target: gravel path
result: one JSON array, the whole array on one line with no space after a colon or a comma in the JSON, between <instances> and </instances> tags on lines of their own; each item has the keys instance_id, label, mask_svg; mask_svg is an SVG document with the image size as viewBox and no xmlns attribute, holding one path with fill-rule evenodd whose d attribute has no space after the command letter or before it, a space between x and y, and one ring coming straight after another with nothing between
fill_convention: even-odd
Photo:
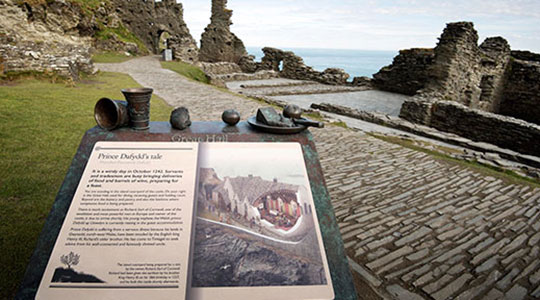
<instances>
[{"instance_id":1,"label":"gravel path","mask_svg":"<svg viewBox=\"0 0 540 300\"><path fill-rule=\"evenodd\" d=\"M360 277L384 297L398 299L540 299L540 188L494 176L488 176L477 170L449 161L438 159L426 154L376 139L361 132L330 126L322 130L312 129L338 222L353 272ZM142 85L154 88L156 93L173 106L188 106L193 120L218 120L222 111L227 108L236 108L245 117L254 114L259 104L209 86L189 81L173 72L161 69L156 57L143 57L119 64L97 64L101 70L128 73ZM357 290L363 298L367 295L366 285Z\"/></svg>"}]
</instances>

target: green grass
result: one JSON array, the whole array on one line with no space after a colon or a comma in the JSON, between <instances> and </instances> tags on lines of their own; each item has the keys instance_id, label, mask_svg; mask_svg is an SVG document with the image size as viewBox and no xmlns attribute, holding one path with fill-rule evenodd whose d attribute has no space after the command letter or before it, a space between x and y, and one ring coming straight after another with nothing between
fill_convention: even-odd
<instances>
[{"instance_id":1,"label":"green grass","mask_svg":"<svg viewBox=\"0 0 540 300\"><path fill-rule=\"evenodd\" d=\"M346 129L349 128L345 122L341 121L335 121L337 122L333 122L329 124L331 125L344 128Z\"/></svg>"},{"instance_id":2,"label":"green grass","mask_svg":"<svg viewBox=\"0 0 540 300\"><path fill-rule=\"evenodd\" d=\"M164 62L163 60L160 65L164 68L169 69L182 75L189 79L207 84L209 83L209 80L203 71L199 68L190 64L178 61Z\"/></svg>"},{"instance_id":3,"label":"green grass","mask_svg":"<svg viewBox=\"0 0 540 300\"><path fill-rule=\"evenodd\" d=\"M64 83L51 83L50 80L27 79L10 82L6 81L0 82L0 160L0 264L2 268L0 275L0 299L11 299L16 291L24 273L42 227L84 132L95 125L92 111L96 101L102 97L117 99L124 99L119 89L140 86L128 76L114 73L102 73L98 75L85 78L83 82L71 86ZM152 98L151 121L168 121L171 109L163 100L154 95Z\"/></svg>"},{"instance_id":4,"label":"green grass","mask_svg":"<svg viewBox=\"0 0 540 300\"><path fill-rule=\"evenodd\" d=\"M95 53L92 57L92 61L95 63L119 63L124 62L133 58L135 57L133 56L128 56L122 53L112 52L97 52L99 53Z\"/></svg>"},{"instance_id":5,"label":"green grass","mask_svg":"<svg viewBox=\"0 0 540 300\"><path fill-rule=\"evenodd\" d=\"M148 49L144 43L136 36L130 31L121 24L116 28L107 27L101 23L99 25L99 31L96 31L95 38L102 40L106 40L111 39L114 35L120 40L124 42L128 42L135 43L139 47L139 51L143 53L147 53Z\"/></svg>"},{"instance_id":6,"label":"green grass","mask_svg":"<svg viewBox=\"0 0 540 300\"><path fill-rule=\"evenodd\" d=\"M102 0L69 0L69 2L73 3L77 3L83 7L87 9L94 9L98 8L101 4L102 3L107 3L110 1L106 0L104 1Z\"/></svg>"}]
</instances>

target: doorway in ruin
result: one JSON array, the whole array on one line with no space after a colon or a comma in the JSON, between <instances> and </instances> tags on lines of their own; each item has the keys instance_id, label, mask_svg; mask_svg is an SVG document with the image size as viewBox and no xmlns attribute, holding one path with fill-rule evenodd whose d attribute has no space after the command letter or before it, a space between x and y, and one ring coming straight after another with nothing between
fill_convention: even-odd
<instances>
[{"instance_id":1,"label":"doorway in ruin","mask_svg":"<svg viewBox=\"0 0 540 300\"><path fill-rule=\"evenodd\" d=\"M167 31L159 31L158 34L158 53L162 53L165 49L168 49L168 41L171 36Z\"/></svg>"}]
</instances>

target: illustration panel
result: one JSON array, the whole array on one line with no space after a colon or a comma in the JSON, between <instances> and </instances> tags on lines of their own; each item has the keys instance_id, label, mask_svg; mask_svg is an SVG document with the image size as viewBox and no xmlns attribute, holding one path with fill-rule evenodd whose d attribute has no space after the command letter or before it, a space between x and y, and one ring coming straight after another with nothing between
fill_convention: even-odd
<instances>
[{"instance_id":1,"label":"illustration panel","mask_svg":"<svg viewBox=\"0 0 540 300\"><path fill-rule=\"evenodd\" d=\"M193 256L192 287L233 287L298 286L326 285L330 280L327 275L327 269L323 256L322 245L311 192L301 148L299 144L291 143L272 144L250 143L231 143L225 144L201 144L199 156L199 175L197 201L197 219L194 239L195 243Z\"/></svg>"}]
</instances>

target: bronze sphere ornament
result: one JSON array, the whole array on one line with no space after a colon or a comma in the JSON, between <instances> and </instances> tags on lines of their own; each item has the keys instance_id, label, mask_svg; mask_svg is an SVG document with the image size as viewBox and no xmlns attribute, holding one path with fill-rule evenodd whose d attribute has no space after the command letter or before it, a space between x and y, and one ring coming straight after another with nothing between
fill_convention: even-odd
<instances>
[{"instance_id":1,"label":"bronze sphere ornament","mask_svg":"<svg viewBox=\"0 0 540 300\"><path fill-rule=\"evenodd\" d=\"M222 120L229 125L232 126L236 125L240 120L240 115L236 110L232 109L227 109L229 110L225 110L222 115Z\"/></svg>"}]
</instances>

